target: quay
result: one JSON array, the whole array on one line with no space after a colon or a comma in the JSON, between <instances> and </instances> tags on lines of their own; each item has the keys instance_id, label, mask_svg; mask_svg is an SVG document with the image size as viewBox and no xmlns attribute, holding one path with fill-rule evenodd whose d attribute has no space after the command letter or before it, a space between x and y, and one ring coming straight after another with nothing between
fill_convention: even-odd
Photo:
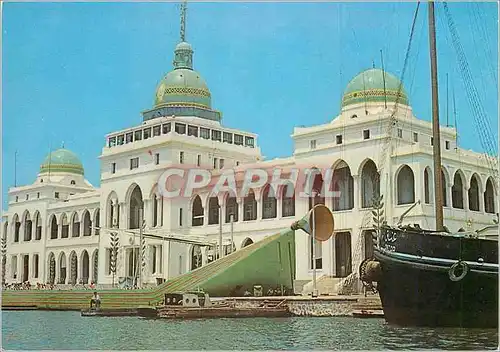
<instances>
[{"instance_id":1,"label":"quay","mask_svg":"<svg viewBox=\"0 0 500 352\"><path fill-rule=\"evenodd\" d=\"M366 315L370 315L381 311L382 309L379 297L375 296L352 295L346 296L334 295L336 296L322 296L314 298L310 296L274 296L252 297L213 297L213 301L220 301L231 302L236 308L256 308L268 303L284 301L288 306L291 314L295 316L312 316L316 317L339 316L361 316L360 312L367 312ZM74 292L75 296L71 296L71 291L56 291L61 293L60 297L56 294L52 293L49 297L39 301L39 304L24 304L11 305L3 303L2 310L47 310L70 311L80 311L83 309L88 309L91 294L88 290L84 295L80 292ZM134 315L135 310L141 303L131 304L133 299L142 296L136 292L134 295L130 294L129 300L122 301L122 305L106 296L106 294L101 294L102 304L102 311L110 311L110 316L118 316L120 312L129 315ZM63 300L68 297L72 298L67 301ZM17 293L22 293L22 291L17 291ZM126 292L135 292L133 291L123 291Z\"/></svg>"}]
</instances>

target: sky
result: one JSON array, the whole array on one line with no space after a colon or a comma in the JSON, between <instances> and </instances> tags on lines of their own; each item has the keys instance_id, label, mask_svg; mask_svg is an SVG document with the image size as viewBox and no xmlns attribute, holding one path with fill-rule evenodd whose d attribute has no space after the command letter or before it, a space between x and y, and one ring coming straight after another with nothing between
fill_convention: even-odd
<instances>
[{"instance_id":1,"label":"sky","mask_svg":"<svg viewBox=\"0 0 500 352\"><path fill-rule=\"evenodd\" d=\"M100 155L107 133L141 124L141 112L152 107L156 87L161 77L172 69L173 51L179 40L180 7L178 3L4 3L2 15L2 181L3 209L7 208L6 198L9 186L32 184L45 156L62 145L76 153L83 162L86 178L96 187L100 182ZM315 125L330 122L339 112L342 93L350 79L363 70L381 66L381 49L386 70L400 77L403 69L416 3L401 2L385 3L282 3L208 2L188 4L186 37L194 49L194 67L206 81L212 93L212 107L223 112L223 125L258 134L258 142L266 159L290 156L293 152L292 132L294 127ZM498 138L498 12L496 3L453 3L449 6L483 107L497 146ZM441 124L453 124L456 116L460 147L481 152L482 148L455 53L442 4L437 4L436 15ZM427 21L427 5L424 1L420 6L403 82L415 115L422 120L431 120L431 100ZM448 73L449 113L446 112L446 77ZM455 93L456 115L453 114L452 92Z\"/></svg>"}]
</instances>

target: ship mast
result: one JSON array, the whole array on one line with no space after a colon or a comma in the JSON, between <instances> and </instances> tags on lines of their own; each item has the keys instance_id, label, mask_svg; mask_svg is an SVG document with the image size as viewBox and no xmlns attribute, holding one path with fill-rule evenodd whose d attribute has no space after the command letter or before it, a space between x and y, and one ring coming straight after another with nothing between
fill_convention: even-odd
<instances>
[{"instance_id":1,"label":"ship mast","mask_svg":"<svg viewBox=\"0 0 500 352\"><path fill-rule=\"evenodd\" d=\"M440 134L439 115L438 92L437 62L436 49L435 17L434 14L434 3L432 0L428 2L428 14L429 36L430 50L431 72L432 104L433 143L434 175L434 188L435 206L436 228L437 231L443 231L443 202L441 162Z\"/></svg>"}]
</instances>

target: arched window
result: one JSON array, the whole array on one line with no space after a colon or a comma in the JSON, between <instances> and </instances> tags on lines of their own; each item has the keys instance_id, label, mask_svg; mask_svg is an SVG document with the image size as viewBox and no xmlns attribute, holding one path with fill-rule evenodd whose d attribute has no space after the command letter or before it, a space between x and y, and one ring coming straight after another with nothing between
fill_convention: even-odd
<instances>
[{"instance_id":1,"label":"arched window","mask_svg":"<svg viewBox=\"0 0 500 352\"><path fill-rule=\"evenodd\" d=\"M448 184L447 179L443 170L442 169L441 174L442 189L443 195L442 193L443 206L448 206L447 201L447 194Z\"/></svg>"},{"instance_id":2,"label":"arched window","mask_svg":"<svg viewBox=\"0 0 500 352\"><path fill-rule=\"evenodd\" d=\"M486 186L484 194L485 212L488 213L494 214L495 212L495 191L490 177L486 182Z\"/></svg>"},{"instance_id":3,"label":"arched window","mask_svg":"<svg viewBox=\"0 0 500 352\"><path fill-rule=\"evenodd\" d=\"M214 196L209 198L208 205L208 209L209 211L208 216L209 216L208 220L208 224L210 225L215 224L219 224L219 213L220 209L219 204L218 197Z\"/></svg>"},{"instance_id":4,"label":"arched window","mask_svg":"<svg viewBox=\"0 0 500 352\"><path fill-rule=\"evenodd\" d=\"M192 208L192 226L202 226L204 222L204 210L203 208L201 199L199 195L196 195L193 201Z\"/></svg>"},{"instance_id":5,"label":"arched window","mask_svg":"<svg viewBox=\"0 0 500 352\"><path fill-rule=\"evenodd\" d=\"M75 180L71 180L70 184L72 185L76 185L76 184Z\"/></svg>"},{"instance_id":6,"label":"arched window","mask_svg":"<svg viewBox=\"0 0 500 352\"><path fill-rule=\"evenodd\" d=\"M55 256L54 253L50 252L47 263L48 275L48 284L55 284L56 266Z\"/></svg>"},{"instance_id":7,"label":"arched window","mask_svg":"<svg viewBox=\"0 0 500 352\"><path fill-rule=\"evenodd\" d=\"M83 236L90 236L91 234L91 221L90 212L87 210L86 209L83 215Z\"/></svg>"},{"instance_id":8,"label":"arched window","mask_svg":"<svg viewBox=\"0 0 500 352\"><path fill-rule=\"evenodd\" d=\"M41 217L39 212L36 212L34 220L35 222L35 240L41 240L42 232L42 222Z\"/></svg>"},{"instance_id":9,"label":"arched window","mask_svg":"<svg viewBox=\"0 0 500 352\"><path fill-rule=\"evenodd\" d=\"M67 270L66 256L64 252L62 252L59 257L59 277L58 284L66 284Z\"/></svg>"},{"instance_id":10,"label":"arched window","mask_svg":"<svg viewBox=\"0 0 500 352\"><path fill-rule=\"evenodd\" d=\"M152 202L153 204L153 210L152 208L153 214L153 227L159 226L158 225L158 208L159 210L158 203L158 198L156 194L153 194Z\"/></svg>"},{"instance_id":11,"label":"arched window","mask_svg":"<svg viewBox=\"0 0 500 352\"><path fill-rule=\"evenodd\" d=\"M99 235L100 231L99 226L100 228L100 211L101 210L97 209L94 216L94 223L96 228L95 231L95 235Z\"/></svg>"},{"instance_id":12,"label":"arched window","mask_svg":"<svg viewBox=\"0 0 500 352\"><path fill-rule=\"evenodd\" d=\"M409 204L414 203L415 199L415 190L414 175L412 170L408 165L404 165L400 170L397 176L397 200L398 200L397 204L401 205L402 204Z\"/></svg>"},{"instance_id":13,"label":"arched window","mask_svg":"<svg viewBox=\"0 0 500 352\"><path fill-rule=\"evenodd\" d=\"M12 223L13 221L14 236L13 241L15 242L19 242L19 235L20 231L21 223L17 214L14 214Z\"/></svg>"},{"instance_id":14,"label":"arched window","mask_svg":"<svg viewBox=\"0 0 500 352\"><path fill-rule=\"evenodd\" d=\"M140 188L137 184L133 190L130 197L129 204L129 229L138 229L142 225L140 222L140 218L145 219L143 218L144 214L143 200L142 193Z\"/></svg>"},{"instance_id":15,"label":"arched window","mask_svg":"<svg viewBox=\"0 0 500 352\"><path fill-rule=\"evenodd\" d=\"M471 179L470 186L468 193L469 203L469 210L474 211L478 211L480 210L479 197L479 187L478 178L477 174L474 174Z\"/></svg>"},{"instance_id":16,"label":"arched window","mask_svg":"<svg viewBox=\"0 0 500 352\"><path fill-rule=\"evenodd\" d=\"M82 267L81 278L82 284L88 284L90 273L90 262L88 253L85 249L82 253L81 258L81 269Z\"/></svg>"},{"instance_id":17,"label":"arched window","mask_svg":"<svg viewBox=\"0 0 500 352\"><path fill-rule=\"evenodd\" d=\"M462 177L461 176L459 172L457 171L454 176L454 183L452 187L452 204L453 208L462 209L464 208L463 190L464 190Z\"/></svg>"},{"instance_id":18,"label":"arched window","mask_svg":"<svg viewBox=\"0 0 500 352\"><path fill-rule=\"evenodd\" d=\"M57 219L55 215L52 215L50 223L50 234L51 234L50 238L53 239L57 239L58 237L58 226Z\"/></svg>"},{"instance_id":19,"label":"arched window","mask_svg":"<svg viewBox=\"0 0 500 352\"><path fill-rule=\"evenodd\" d=\"M427 166L424 171L424 203L426 204L430 204L432 203L431 198L432 198L431 187L431 174L429 169Z\"/></svg>"},{"instance_id":20,"label":"arched window","mask_svg":"<svg viewBox=\"0 0 500 352\"><path fill-rule=\"evenodd\" d=\"M225 222L230 224L231 220L231 215L233 218L233 222L237 222L238 220L238 205L236 197L229 195L228 196L226 200L226 218Z\"/></svg>"},{"instance_id":21,"label":"arched window","mask_svg":"<svg viewBox=\"0 0 500 352\"><path fill-rule=\"evenodd\" d=\"M80 224L78 214L75 212L72 217L72 237L79 237L80 235Z\"/></svg>"},{"instance_id":22,"label":"arched window","mask_svg":"<svg viewBox=\"0 0 500 352\"><path fill-rule=\"evenodd\" d=\"M252 239L250 238L244 238L246 239L242 242L242 246L241 247L243 248L250 245L254 243Z\"/></svg>"},{"instance_id":23,"label":"arched window","mask_svg":"<svg viewBox=\"0 0 500 352\"><path fill-rule=\"evenodd\" d=\"M312 186L311 191L314 195L314 198L311 193L311 195L309 195L309 210L313 208L313 206L317 205L318 204L325 204L325 199L322 193L323 189L323 178L319 170L316 172L311 174L309 177L314 177Z\"/></svg>"},{"instance_id":24,"label":"arched window","mask_svg":"<svg viewBox=\"0 0 500 352\"><path fill-rule=\"evenodd\" d=\"M75 285L77 282L78 264L78 260L76 252L72 251L69 258L70 263L70 273L69 284Z\"/></svg>"},{"instance_id":25,"label":"arched window","mask_svg":"<svg viewBox=\"0 0 500 352\"><path fill-rule=\"evenodd\" d=\"M373 199L380 196L380 177L375 164L372 160L368 160L363 166L361 173L361 200L362 208L369 208L373 206Z\"/></svg>"},{"instance_id":26,"label":"arched window","mask_svg":"<svg viewBox=\"0 0 500 352\"><path fill-rule=\"evenodd\" d=\"M92 263L93 267L92 274L92 280L90 280L94 283L97 283L98 279L98 249L95 249L92 256Z\"/></svg>"},{"instance_id":27,"label":"arched window","mask_svg":"<svg viewBox=\"0 0 500 352\"><path fill-rule=\"evenodd\" d=\"M250 190L247 196L244 198L243 202L244 212L243 216L243 220L246 221L256 220L257 218L257 204L253 190Z\"/></svg>"},{"instance_id":28,"label":"arched window","mask_svg":"<svg viewBox=\"0 0 500 352\"><path fill-rule=\"evenodd\" d=\"M61 224L62 228L61 233L61 238L68 238L69 236L69 223L67 219L67 217L65 213L63 213L61 217Z\"/></svg>"},{"instance_id":29,"label":"arched window","mask_svg":"<svg viewBox=\"0 0 500 352\"><path fill-rule=\"evenodd\" d=\"M333 197L333 211L348 210L354 208L354 180L351 174L350 169L346 162L342 160L336 164L332 177L333 191L337 193Z\"/></svg>"},{"instance_id":30,"label":"arched window","mask_svg":"<svg viewBox=\"0 0 500 352\"><path fill-rule=\"evenodd\" d=\"M282 188L282 198L281 196L282 204L282 217L288 217L295 216L295 195L294 188L292 184L288 184Z\"/></svg>"},{"instance_id":31,"label":"arched window","mask_svg":"<svg viewBox=\"0 0 500 352\"><path fill-rule=\"evenodd\" d=\"M23 221L24 225L24 241L31 241L32 237L32 223L30 215L28 211L26 211Z\"/></svg>"},{"instance_id":32,"label":"arched window","mask_svg":"<svg viewBox=\"0 0 500 352\"><path fill-rule=\"evenodd\" d=\"M274 191L270 184L267 184L264 189L263 193L262 204L262 218L265 219L276 218L277 214L277 202Z\"/></svg>"}]
</instances>

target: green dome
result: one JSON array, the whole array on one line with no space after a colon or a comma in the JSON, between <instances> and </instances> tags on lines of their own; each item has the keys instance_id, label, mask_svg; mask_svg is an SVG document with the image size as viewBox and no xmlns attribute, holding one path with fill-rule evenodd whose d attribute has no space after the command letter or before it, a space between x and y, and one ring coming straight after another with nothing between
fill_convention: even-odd
<instances>
[{"instance_id":1,"label":"green dome","mask_svg":"<svg viewBox=\"0 0 500 352\"><path fill-rule=\"evenodd\" d=\"M77 156L72 151L62 148L51 153L46 157L41 166L40 171L41 174L52 172L60 172L77 174L82 175L84 174L83 166L81 162Z\"/></svg>"},{"instance_id":2,"label":"green dome","mask_svg":"<svg viewBox=\"0 0 500 352\"><path fill-rule=\"evenodd\" d=\"M395 103L397 99L400 104L408 105L408 98L406 92L399 79L395 76L380 69L373 68L362 72L353 78L348 84L343 96L342 103L342 107L356 103L384 102L386 98L387 102ZM384 87L384 75L385 77L385 90ZM399 100L397 98L399 94Z\"/></svg>"},{"instance_id":3,"label":"green dome","mask_svg":"<svg viewBox=\"0 0 500 352\"><path fill-rule=\"evenodd\" d=\"M211 95L207 85L203 78L194 70L187 68L176 68L165 76L160 82L156 91L155 102L155 107L160 105L193 106L200 106L204 108L211 108Z\"/></svg>"}]
</instances>

